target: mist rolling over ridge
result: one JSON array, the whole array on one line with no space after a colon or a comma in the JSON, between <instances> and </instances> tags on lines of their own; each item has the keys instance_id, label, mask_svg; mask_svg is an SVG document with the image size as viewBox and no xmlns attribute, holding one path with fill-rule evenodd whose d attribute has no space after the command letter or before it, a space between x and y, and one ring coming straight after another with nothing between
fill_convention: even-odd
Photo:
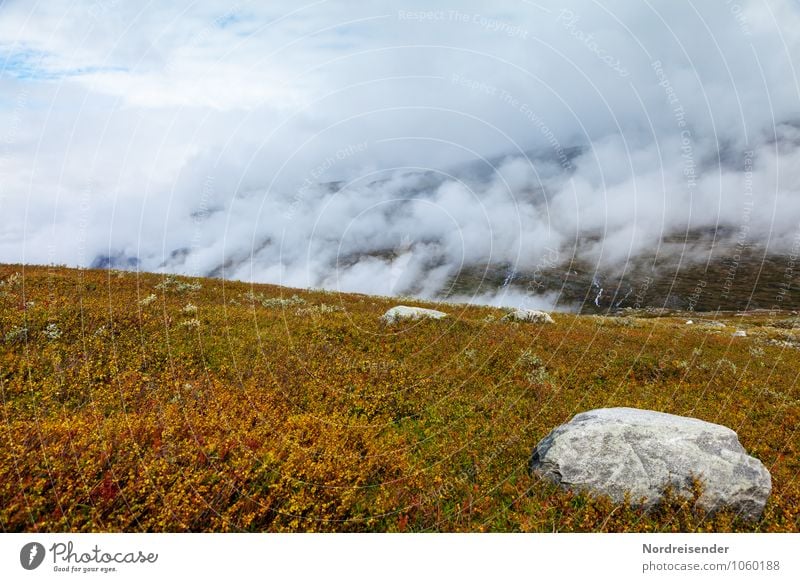
<instances>
[{"instance_id":1,"label":"mist rolling over ridge","mask_svg":"<svg viewBox=\"0 0 800 582\"><path fill-rule=\"evenodd\" d=\"M5 3L0 9L0 72L4 98L0 109L1 261L157 271L381 294L566 309L664 306L685 309L799 307L791 293L800 249L800 92L794 63L800 52L800 13L795 1L632 4L628 2L508 3L497 9L478 2L396 7L383 1L345 11L331 3L266 8L255 3L174 5L158 18L133 6Z\"/></svg>"}]
</instances>

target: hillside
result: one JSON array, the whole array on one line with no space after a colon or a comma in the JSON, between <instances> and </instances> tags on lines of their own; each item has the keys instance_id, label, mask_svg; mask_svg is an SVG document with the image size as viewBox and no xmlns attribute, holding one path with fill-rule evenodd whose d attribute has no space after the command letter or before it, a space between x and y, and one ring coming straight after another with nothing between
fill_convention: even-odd
<instances>
[{"instance_id":1,"label":"hillside","mask_svg":"<svg viewBox=\"0 0 800 582\"><path fill-rule=\"evenodd\" d=\"M707 312L746 310L800 310L800 296L792 291L798 285L794 256L771 252L759 245L738 248L729 241L713 244L694 232L692 238L687 237L674 244L662 241L663 249L659 256L635 256L624 264L604 269L577 259L568 262L541 268L537 271L511 270L508 265L471 267L462 268L449 284L449 296L461 296L484 293L492 294L506 285L512 291L557 297L557 308L591 314L628 309L649 308Z\"/></svg>"},{"instance_id":2,"label":"hillside","mask_svg":"<svg viewBox=\"0 0 800 582\"><path fill-rule=\"evenodd\" d=\"M1 265L0 270L0 388L2 395L2 443L0 447L0 527L6 531L791 531L800 530L800 386L800 335L796 314L763 312L699 314L653 317L554 314L555 326L500 322L503 311L488 307L433 304L398 299L116 271ZM609 406L633 406L695 417L734 428L748 453L762 460L771 473L774 487L761 522L744 523L723 512L712 517L695 514L677 500L646 513L605 500L564 492L527 474L532 447L551 430L580 411ZM451 314L448 319L383 326L380 315L400 303L438 308ZM731 337L740 328L748 337Z\"/></svg>"}]
</instances>

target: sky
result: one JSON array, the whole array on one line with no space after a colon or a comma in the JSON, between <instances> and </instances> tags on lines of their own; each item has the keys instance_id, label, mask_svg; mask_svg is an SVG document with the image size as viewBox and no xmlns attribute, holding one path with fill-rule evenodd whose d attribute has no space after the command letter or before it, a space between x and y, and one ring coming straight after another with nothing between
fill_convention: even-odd
<instances>
[{"instance_id":1,"label":"sky","mask_svg":"<svg viewBox=\"0 0 800 582\"><path fill-rule=\"evenodd\" d=\"M800 52L800 4L794 0L598 0L474 2L216 2L28 1L0 0L0 258L2 262L80 266L103 265L381 294L437 296L462 266L492 263L529 271L577 257L603 270L619 268L638 256L658 251L663 236L722 226L733 237L790 256L800 248L800 88L796 66ZM478 297L480 302L520 303L530 297Z\"/></svg>"}]
</instances>

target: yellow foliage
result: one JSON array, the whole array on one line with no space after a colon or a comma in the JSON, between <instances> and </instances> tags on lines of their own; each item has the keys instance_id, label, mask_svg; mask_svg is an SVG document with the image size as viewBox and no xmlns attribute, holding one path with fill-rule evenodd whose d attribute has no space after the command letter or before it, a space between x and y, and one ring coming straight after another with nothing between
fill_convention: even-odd
<instances>
[{"instance_id":1,"label":"yellow foliage","mask_svg":"<svg viewBox=\"0 0 800 582\"><path fill-rule=\"evenodd\" d=\"M794 381L800 368L796 350L773 342L782 331L758 314L748 318L749 337L735 339L706 326L685 326L684 318L626 319L619 325L606 325L608 319L560 314L555 325L507 325L499 310L486 307L445 307L452 317L382 326L379 316L395 303L390 299L283 289L275 286L141 274L110 278L108 272L0 265L0 439L0 527L12 531L797 531L800 512L800 388ZM527 474L528 457L539 439L580 411L607 406L632 406L692 416L733 427L748 452L760 458L773 475L773 493L760 523L744 523L727 514L699 515L686 500L671 498L649 513L602 499L568 493Z\"/></svg>"}]
</instances>

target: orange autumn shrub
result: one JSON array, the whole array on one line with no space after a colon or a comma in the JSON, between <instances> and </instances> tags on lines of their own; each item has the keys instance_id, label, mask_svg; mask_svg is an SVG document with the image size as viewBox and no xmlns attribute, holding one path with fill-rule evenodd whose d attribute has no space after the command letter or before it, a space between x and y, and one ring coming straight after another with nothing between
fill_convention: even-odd
<instances>
[{"instance_id":1,"label":"orange autumn shrub","mask_svg":"<svg viewBox=\"0 0 800 582\"><path fill-rule=\"evenodd\" d=\"M800 511L800 388L796 383L800 362L789 329L773 324L787 314L755 314L745 319L727 315L728 329L684 325L685 318L616 318L555 314L555 326L501 322L503 311L488 307L415 303L448 311L448 319L383 325L379 316L399 301L384 298L150 274L0 265L0 528L9 531L798 531ZM761 459L773 475L773 491L761 522L745 523L726 513L699 515L687 501L671 497L649 512L582 494L568 493L528 475L528 458L539 439L578 412L605 406L631 406L691 416L732 427L749 453ZM732 330L746 324L748 338L731 338Z\"/></svg>"}]
</instances>

